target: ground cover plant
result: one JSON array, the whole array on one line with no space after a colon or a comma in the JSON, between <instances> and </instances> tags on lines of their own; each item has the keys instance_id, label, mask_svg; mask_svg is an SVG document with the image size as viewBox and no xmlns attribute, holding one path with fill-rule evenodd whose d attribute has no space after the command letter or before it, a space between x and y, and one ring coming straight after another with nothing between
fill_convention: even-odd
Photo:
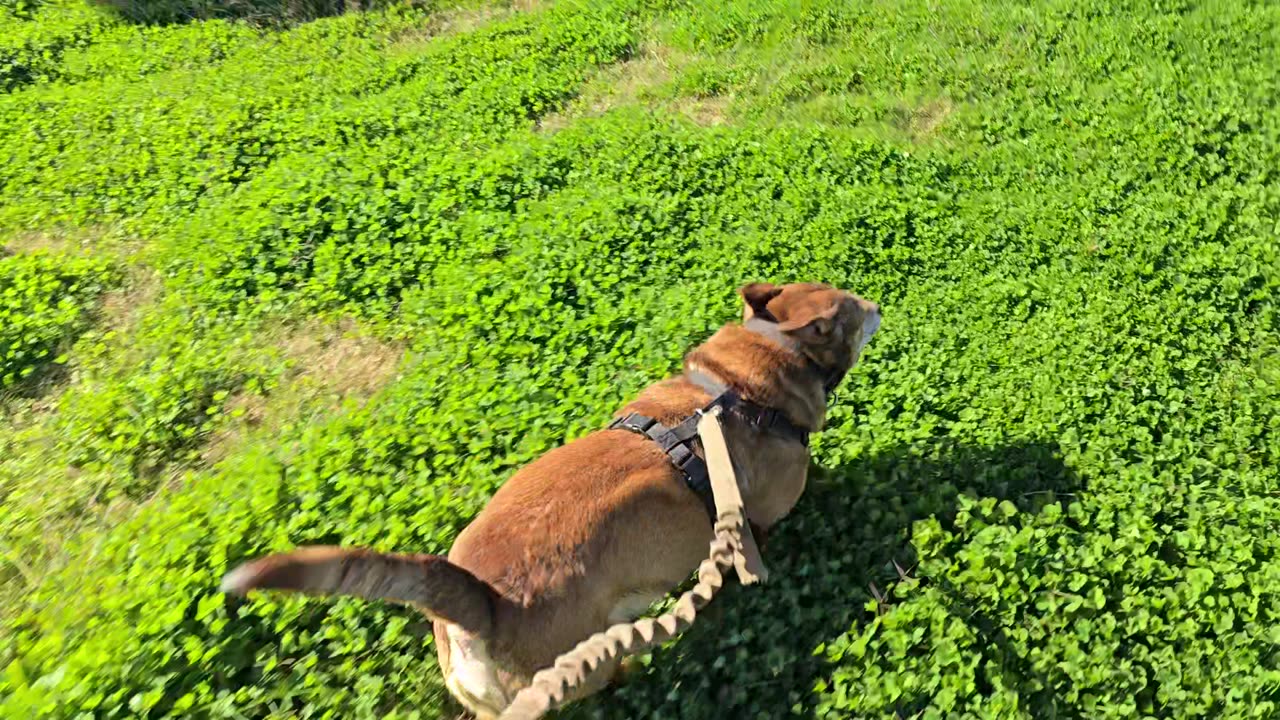
<instances>
[{"instance_id":1,"label":"ground cover plant","mask_svg":"<svg viewBox=\"0 0 1280 720\"><path fill-rule=\"evenodd\" d=\"M650 656L628 685L564 711L562 717L1273 717L1280 709L1280 321L1274 297L1280 286L1280 7L1252 2L748 2L709 4L668 0L394 3L273 21L173 14L179 3L155 3L155 19L71 0L0 2L0 627L0 717L453 717L423 619L403 608L351 600L268 598L230 605L215 591L222 572L245 557L319 541L439 553L513 469L560 442L598 427L635 390L677 367L681 352L738 313L733 288L749 280L823 279L879 301L886 324L836 397L828 427L814 442L814 484L770 542L768 587L726 590L700 625Z\"/></svg>"}]
</instances>

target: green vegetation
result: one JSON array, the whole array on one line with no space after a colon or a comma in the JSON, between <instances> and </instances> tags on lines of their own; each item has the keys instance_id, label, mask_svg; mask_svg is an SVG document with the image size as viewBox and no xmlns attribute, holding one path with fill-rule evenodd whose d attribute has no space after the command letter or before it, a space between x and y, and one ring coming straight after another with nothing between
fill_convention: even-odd
<instances>
[{"instance_id":1,"label":"green vegetation","mask_svg":"<svg viewBox=\"0 0 1280 720\"><path fill-rule=\"evenodd\" d=\"M728 590L690 634L658 651L630 684L563 712L564 717L1274 717L1280 705L1280 271L1280 7L1241 0L1200 3L945 0L939 4L634 0L524 4L407 4L266 28L223 17L158 27L72 0L0 5L0 333L0 717L453 717L423 619L403 608L351 600L265 598L230 606L215 590L224 569L250 555L321 541L440 553L512 470L558 443L598 427L633 392L676 367L683 350L738 314L734 287L752 279L828 281L878 300L885 326L838 394L828 428L814 443L815 482L769 543L770 586ZM35 251L29 237L58 230L116 237L137 251Z\"/></svg>"},{"instance_id":2,"label":"green vegetation","mask_svg":"<svg viewBox=\"0 0 1280 720\"><path fill-rule=\"evenodd\" d=\"M87 307L110 279L110 268L106 263L85 258L64 259L44 253L0 258L0 390L8 390L31 378L34 373L60 360L57 356L57 350L87 326Z\"/></svg>"}]
</instances>

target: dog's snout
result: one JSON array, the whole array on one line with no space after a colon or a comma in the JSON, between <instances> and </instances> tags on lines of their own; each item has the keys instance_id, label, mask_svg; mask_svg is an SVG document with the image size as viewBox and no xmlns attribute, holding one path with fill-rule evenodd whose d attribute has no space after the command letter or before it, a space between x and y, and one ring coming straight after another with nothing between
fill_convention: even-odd
<instances>
[{"instance_id":1,"label":"dog's snout","mask_svg":"<svg viewBox=\"0 0 1280 720\"><path fill-rule=\"evenodd\" d=\"M864 299L859 299L859 303L865 315L869 318L873 317L879 319L882 315L882 311L880 306L876 303L872 301Z\"/></svg>"},{"instance_id":2,"label":"dog's snout","mask_svg":"<svg viewBox=\"0 0 1280 720\"><path fill-rule=\"evenodd\" d=\"M882 312L880 307L877 303L863 299L859 301L864 312L864 318L863 322L864 334L868 336L875 333L880 327L882 316Z\"/></svg>"}]
</instances>

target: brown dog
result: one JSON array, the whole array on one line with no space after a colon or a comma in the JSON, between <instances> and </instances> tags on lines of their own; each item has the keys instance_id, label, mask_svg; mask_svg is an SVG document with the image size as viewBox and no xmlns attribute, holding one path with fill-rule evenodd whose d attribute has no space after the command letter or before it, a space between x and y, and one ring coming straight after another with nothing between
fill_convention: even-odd
<instances>
[{"instance_id":1,"label":"brown dog","mask_svg":"<svg viewBox=\"0 0 1280 720\"><path fill-rule=\"evenodd\" d=\"M757 533L765 532L792 509L805 488L809 457L807 434L824 427L827 395L854 364L881 321L877 304L828 285L751 283L738 290L745 303L742 324L728 324L685 356L684 373L649 386L615 416L615 424L553 450L516 472L456 540L448 556L387 554L357 549L310 547L249 562L226 575L222 590L242 595L253 589L289 590L312 594L341 594L411 604L433 619L439 661L450 692L479 718L497 717L534 674L593 633L633 619L689 577L707 553L713 534L707 499L692 482L701 451L694 439L664 453L662 428L676 428L727 390L742 401L723 413L724 431L750 522ZM602 689L610 674L605 671L602 681L574 692L575 700ZM643 434L653 420L663 426ZM693 466L677 468L693 454Z\"/></svg>"}]
</instances>

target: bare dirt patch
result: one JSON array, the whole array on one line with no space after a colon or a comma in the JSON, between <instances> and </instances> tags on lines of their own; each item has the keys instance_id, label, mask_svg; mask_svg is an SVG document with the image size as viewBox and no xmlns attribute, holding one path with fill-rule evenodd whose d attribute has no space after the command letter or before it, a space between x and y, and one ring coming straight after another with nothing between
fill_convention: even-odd
<instances>
[{"instance_id":1,"label":"bare dirt patch","mask_svg":"<svg viewBox=\"0 0 1280 720\"><path fill-rule=\"evenodd\" d=\"M916 143L926 144L942 140L944 128L957 109L953 102L947 97L922 100L904 101L890 112L886 120L887 129L892 133Z\"/></svg>"}]
</instances>

